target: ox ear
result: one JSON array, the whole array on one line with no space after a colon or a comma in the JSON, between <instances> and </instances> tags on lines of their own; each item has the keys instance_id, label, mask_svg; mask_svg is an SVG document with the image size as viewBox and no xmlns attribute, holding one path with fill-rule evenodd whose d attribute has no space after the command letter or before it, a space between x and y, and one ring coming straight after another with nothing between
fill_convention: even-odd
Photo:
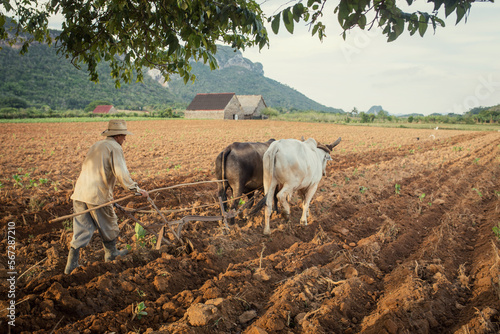
<instances>
[{"instance_id":1,"label":"ox ear","mask_svg":"<svg viewBox=\"0 0 500 334\"><path fill-rule=\"evenodd\" d=\"M341 142L341 137L339 137L334 143L330 145L325 145L331 150Z\"/></svg>"}]
</instances>

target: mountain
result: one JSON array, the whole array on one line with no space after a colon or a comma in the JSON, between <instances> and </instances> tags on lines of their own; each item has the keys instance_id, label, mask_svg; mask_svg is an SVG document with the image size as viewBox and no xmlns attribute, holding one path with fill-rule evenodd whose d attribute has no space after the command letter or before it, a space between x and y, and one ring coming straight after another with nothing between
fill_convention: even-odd
<instances>
[{"instance_id":1,"label":"mountain","mask_svg":"<svg viewBox=\"0 0 500 334\"><path fill-rule=\"evenodd\" d=\"M170 91L176 96L189 103L197 93L214 93L233 92L239 95L262 95L267 106L275 108L322 111L324 112L343 113L343 110L324 106L308 98L304 95L296 90L264 76L264 70L262 64L258 63L254 63L243 57L241 51L235 51L229 47L219 45L215 56L219 65L219 70L211 71L209 67L200 63L195 63L191 66L196 77L196 82L186 84L178 78L172 80L168 84ZM160 83L164 82L160 78Z\"/></svg>"},{"instance_id":2,"label":"mountain","mask_svg":"<svg viewBox=\"0 0 500 334\"><path fill-rule=\"evenodd\" d=\"M0 52L0 67L2 71L0 78L0 98L15 97L25 100L30 106L39 107L46 105L53 109L83 109L91 102L95 100L106 100L121 109L138 109L143 106L159 104L172 105L182 105L182 101L149 77L145 77L143 83L123 84L120 89L115 89L115 85L110 75L111 71L107 64L99 64L100 83L90 82L86 71L75 68L68 59L57 54L55 49L43 44L33 44L26 55L21 56L18 50L4 45Z\"/></svg>"},{"instance_id":3,"label":"mountain","mask_svg":"<svg viewBox=\"0 0 500 334\"><path fill-rule=\"evenodd\" d=\"M371 107L370 108L366 113L367 114L373 114L377 115L379 111L384 110L382 107L383 106L375 106L375 105Z\"/></svg>"},{"instance_id":4,"label":"mountain","mask_svg":"<svg viewBox=\"0 0 500 334\"><path fill-rule=\"evenodd\" d=\"M21 57L17 46L11 47L4 44L0 52L0 67L2 71L0 78L0 100L15 97L25 101L31 106L37 107L48 106L53 109L83 109L91 102L97 100L107 101L119 109L139 109L150 106L183 108L187 106L197 93L209 93L232 92L241 95L262 95L268 107L278 108L332 112L342 112L342 110L324 106L308 98L301 93L274 80L265 77L262 64L252 62L242 56L241 52L235 51L228 47L220 46L216 55L219 66L219 70L211 71L208 66L198 63L192 63L193 73L197 78L196 83L186 83L175 77L168 83L163 83L157 72L149 70L142 83L123 84L117 90L110 75L111 71L107 63L102 63L98 65L99 83L90 82L84 64L82 70L76 69L66 57L57 54L56 49L43 44L36 44L31 45L28 53Z\"/></svg>"}]
</instances>

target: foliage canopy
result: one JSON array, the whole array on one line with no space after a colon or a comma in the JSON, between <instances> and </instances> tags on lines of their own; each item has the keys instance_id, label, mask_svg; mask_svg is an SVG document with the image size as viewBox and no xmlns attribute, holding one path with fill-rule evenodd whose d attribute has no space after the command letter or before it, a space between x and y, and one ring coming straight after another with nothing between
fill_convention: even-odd
<instances>
[{"instance_id":1,"label":"foliage canopy","mask_svg":"<svg viewBox=\"0 0 500 334\"><path fill-rule=\"evenodd\" d=\"M136 79L141 82L143 75L142 68L158 68L167 81L172 74L178 74L187 82L195 79L191 71L190 60L202 61L213 69L218 66L214 55L217 51L216 43L221 42L235 49L257 46L261 49L270 43L264 21L270 22L273 33L278 33L281 23L292 34L294 30L294 24L301 21L309 25L312 33L321 39L325 37L326 26L321 20L328 0L293 0L284 4L289 6L266 18L259 4L253 0L179 0L157 1L127 0L21 0L3 0L0 5L0 42L22 43L21 52L26 52L31 42L55 43L60 53L69 58L76 67L86 64L91 80L98 81L97 64L104 60L110 62L116 85ZM406 28L412 36L417 32L423 37L429 25L434 28L445 25L438 12L443 8L445 17L456 12L456 23L467 17L474 0L427 0L435 5L431 13L418 11L408 13L400 9L402 5L394 0L340 0L334 10L345 37L347 31L356 27L363 29L380 28L390 42L398 38ZM62 32L56 36L48 30L49 18L56 14L63 15ZM13 16L16 21L12 26L7 23L7 15ZM408 7L416 6L414 0L406 0Z\"/></svg>"}]
</instances>

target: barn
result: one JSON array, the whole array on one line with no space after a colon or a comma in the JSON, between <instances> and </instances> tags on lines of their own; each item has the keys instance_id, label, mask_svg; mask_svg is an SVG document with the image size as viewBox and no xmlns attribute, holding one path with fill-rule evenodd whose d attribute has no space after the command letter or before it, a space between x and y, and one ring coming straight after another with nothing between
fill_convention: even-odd
<instances>
[{"instance_id":1,"label":"barn","mask_svg":"<svg viewBox=\"0 0 500 334\"><path fill-rule=\"evenodd\" d=\"M98 105L93 111L94 114L111 114L119 112L117 110L114 106L110 105Z\"/></svg>"},{"instance_id":2,"label":"barn","mask_svg":"<svg viewBox=\"0 0 500 334\"><path fill-rule=\"evenodd\" d=\"M261 111L267 107L263 99L262 95L236 95L243 109L244 119L259 119L263 118Z\"/></svg>"},{"instance_id":3,"label":"barn","mask_svg":"<svg viewBox=\"0 0 500 334\"><path fill-rule=\"evenodd\" d=\"M197 94L186 109L184 117L188 119L245 119L261 118L260 110L265 109L266 105L261 95L237 95L234 93L207 93L205 94Z\"/></svg>"},{"instance_id":4,"label":"barn","mask_svg":"<svg viewBox=\"0 0 500 334\"><path fill-rule=\"evenodd\" d=\"M239 101L234 93L215 93L211 94L197 94L186 109L184 117L187 119L199 118L218 119L240 119L243 115L243 110Z\"/></svg>"}]
</instances>

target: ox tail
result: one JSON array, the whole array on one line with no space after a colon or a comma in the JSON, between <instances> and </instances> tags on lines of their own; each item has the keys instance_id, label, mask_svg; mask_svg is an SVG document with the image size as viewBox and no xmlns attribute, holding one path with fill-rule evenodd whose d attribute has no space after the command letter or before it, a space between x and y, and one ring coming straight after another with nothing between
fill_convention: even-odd
<instances>
[{"instance_id":1,"label":"ox tail","mask_svg":"<svg viewBox=\"0 0 500 334\"><path fill-rule=\"evenodd\" d=\"M266 203L266 196L264 196L252 209L248 214L247 216L250 217L252 217L262 210Z\"/></svg>"},{"instance_id":2,"label":"ox tail","mask_svg":"<svg viewBox=\"0 0 500 334\"><path fill-rule=\"evenodd\" d=\"M229 184L226 180L226 163L227 157L230 153L232 148L228 147L223 151L221 152L220 157L220 166L221 170L220 179L222 181L219 185L219 195L224 203L227 199L227 195L226 191L229 186Z\"/></svg>"},{"instance_id":3,"label":"ox tail","mask_svg":"<svg viewBox=\"0 0 500 334\"><path fill-rule=\"evenodd\" d=\"M266 205L267 199L269 195L269 188L271 184L274 177L274 171L276 155L278 151L276 150L270 157L269 159L264 159L263 164L264 164L263 168L264 170L263 176L264 196L252 209L248 215L249 218L253 216L262 210L262 208ZM274 190L273 188L272 195L275 198ZM277 205L276 200L274 205Z\"/></svg>"}]
</instances>

